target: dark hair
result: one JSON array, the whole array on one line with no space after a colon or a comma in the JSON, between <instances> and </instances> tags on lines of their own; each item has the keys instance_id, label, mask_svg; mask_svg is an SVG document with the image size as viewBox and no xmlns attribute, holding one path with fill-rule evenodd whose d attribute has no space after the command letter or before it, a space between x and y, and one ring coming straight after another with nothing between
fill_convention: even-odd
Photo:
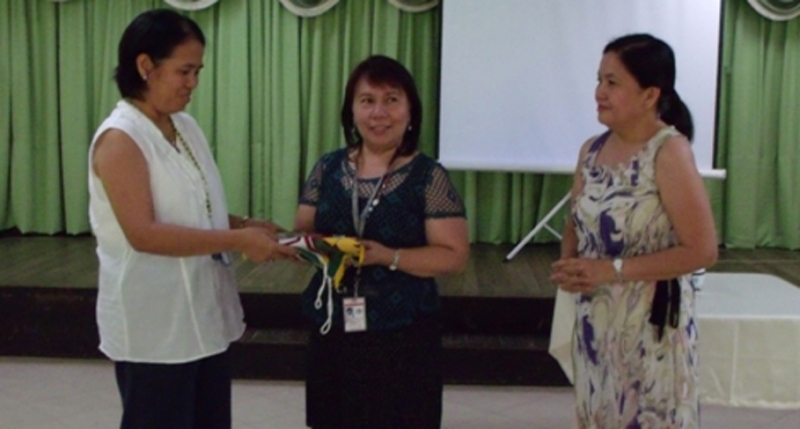
<instances>
[{"instance_id":1,"label":"dark hair","mask_svg":"<svg viewBox=\"0 0 800 429\"><path fill-rule=\"evenodd\" d=\"M694 128L690 111L681 99L674 88L676 77L676 70L674 53L670 46L663 41L648 34L631 34L615 39L605 47L603 53L615 52L626 68L637 81L642 88L658 87L661 91L657 106L657 110L662 120L666 123L672 125L690 140L693 138Z\"/></svg>"},{"instance_id":2,"label":"dark hair","mask_svg":"<svg viewBox=\"0 0 800 429\"><path fill-rule=\"evenodd\" d=\"M354 128L353 107L356 86L362 77L374 85L387 85L400 88L404 91L410 105L410 119L409 124L410 128L405 131L402 142L396 152L396 156L407 155L417 151L422 119L422 104L412 76L408 70L399 62L391 58L380 55L374 55L369 57L356 66L350 76L346 85L345 96L341 112L341 122L348 148L358 147L361 143L361 139Z\"/></svg>"},{"instance_id":3,"label":"dark hair","mask_svg":"<svg viewBox=\"0 0 800 429\"><path fill-rule=\"evenodd\" d=\"M139 74L136 62L136 58L141 54L147 54L155 64L171 55L175 47L190 39L195 39L205 46L205 39L201 29L193 20L174 11L167 9L156 9L141 13L128 25L123 34L118 47L118 64L116 68L114 77L121 95L126 98L141 98L143 92L146 87L145 82Z\"/></svg>"}]
</instances>

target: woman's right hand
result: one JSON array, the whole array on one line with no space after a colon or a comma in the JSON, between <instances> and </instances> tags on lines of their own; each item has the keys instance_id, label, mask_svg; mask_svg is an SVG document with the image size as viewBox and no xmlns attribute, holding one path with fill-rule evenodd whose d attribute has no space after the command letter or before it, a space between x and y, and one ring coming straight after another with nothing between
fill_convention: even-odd
<instances>
[{"instance_id":1,"label":"woman's right hand","mask_svg":"<svg viewBox=\"0 0 800 429\"><path fill-rule=\"evenodd\" d=\"M592 277L589 273L592 271L586 267L591 267L593 260L577 258L563 258L556 261L551 265L552 271L550 278L552 282L556 283L559 288L571 293L588 293L593 289L595 285L592 281Z\"/></svg>"},{"instance_id":2,"label":"woman's right hand","mask_svg":"<svg viewBox=\"0 0 800 429\"><path fill-rule=\"evenodd\" d=\"M257 227L248 227L235 231L242 237L240 246L238 250L248 259L254 262L258 263L270 260L292 258L296 257L297 253L297 249L279 244L276 234L269 229Z\"/></svg>"}]
</instances>

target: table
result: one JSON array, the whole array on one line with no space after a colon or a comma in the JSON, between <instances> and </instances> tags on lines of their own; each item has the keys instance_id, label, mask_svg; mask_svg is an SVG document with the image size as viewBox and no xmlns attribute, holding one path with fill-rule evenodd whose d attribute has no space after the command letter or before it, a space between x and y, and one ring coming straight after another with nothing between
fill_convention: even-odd
<instances>
[{"instance_id":1,"label":"table","mask_svg":"<svg viewBox=\"0 0 800 429\"><path fill-rule=\"evenodd\" d=\"M774 275L746 273L707 273L701 290L697 293L696 306L699 335L699 360L701 402L721 405L781 409L800 408L800 288ZM549 353L558 361L568 378L572 380L571 344L575 307L570 294L559 290L556 300Z\"/></svg>"}]
</instances>

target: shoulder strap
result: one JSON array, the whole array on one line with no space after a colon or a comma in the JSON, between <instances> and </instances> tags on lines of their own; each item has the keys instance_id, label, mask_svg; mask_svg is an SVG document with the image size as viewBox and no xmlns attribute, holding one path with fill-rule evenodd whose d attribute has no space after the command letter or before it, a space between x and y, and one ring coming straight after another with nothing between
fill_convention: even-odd
<instances>
[{"instance_id":1,"label":"shoulder strap","mask_svg":"<svg viewBox=\"0 0 800 429\"><path fill-rule=\"evenodd\" d=\"M594 164L594 159L596 158L597 154L602 147L608 139L612 131L607 131L602 134L596 137L590 146L584 159L582 163L586 166L590 166Z\"/></svg>"},{"instance_id":2,"label":"shoulder strap","mask_svg":"<svg viewBox=\"0 0 800 429\"><path fill-rule=\"evenodd\" d=\"M668 126L659 130L646 144L646 148L642 155L642 161L654 161L659 150L666 140L674 136L680 135L680 132L676 130L673 126Z\"/></svg>"}]
</instances>

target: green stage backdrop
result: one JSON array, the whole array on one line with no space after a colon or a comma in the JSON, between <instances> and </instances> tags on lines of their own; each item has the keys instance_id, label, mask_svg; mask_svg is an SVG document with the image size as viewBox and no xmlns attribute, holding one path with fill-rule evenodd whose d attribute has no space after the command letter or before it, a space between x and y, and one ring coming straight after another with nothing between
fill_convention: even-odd
<instances>
[{"instance_id":1,"label":"green stage backdrop","mask_svg":"<svg viewBox=\"0 0 800 429\"><path fill-rule=\"evenodd\" d=\"M418 13L403 12L384 0L343 0L328 12L313 18L298 18L276 0L222 0L210 9L189 13L204 28L208 41L202 80L189 109L209 137L222 173L231 212L271 218L284 225L292 225L298 193L304 177L321 154L343 145L338 119L344 83L352 67L369 54L382 53L403 61L415 76L423 98L424 114L421 148L436 157L441 7ZM74 0L64 3L24 0L0 1L0 230L16 228L25 233L88 233L87 150L94 131L119 97L112 79L117 43L126 24L139 12L166 4L159 0ZM721 242L732 247L800 247L800 126L800 19L777 23L760 16L743 0L725 0L720 106L716 166L727 169L728 180L708 182ZM471 239L476 242L515 243L569 190L570 177L532 174L451 172L467 204ZM544 231L534 241L555 240ZM563 213L551 225L562 228Z\"/></svg>"}]
</instances>

